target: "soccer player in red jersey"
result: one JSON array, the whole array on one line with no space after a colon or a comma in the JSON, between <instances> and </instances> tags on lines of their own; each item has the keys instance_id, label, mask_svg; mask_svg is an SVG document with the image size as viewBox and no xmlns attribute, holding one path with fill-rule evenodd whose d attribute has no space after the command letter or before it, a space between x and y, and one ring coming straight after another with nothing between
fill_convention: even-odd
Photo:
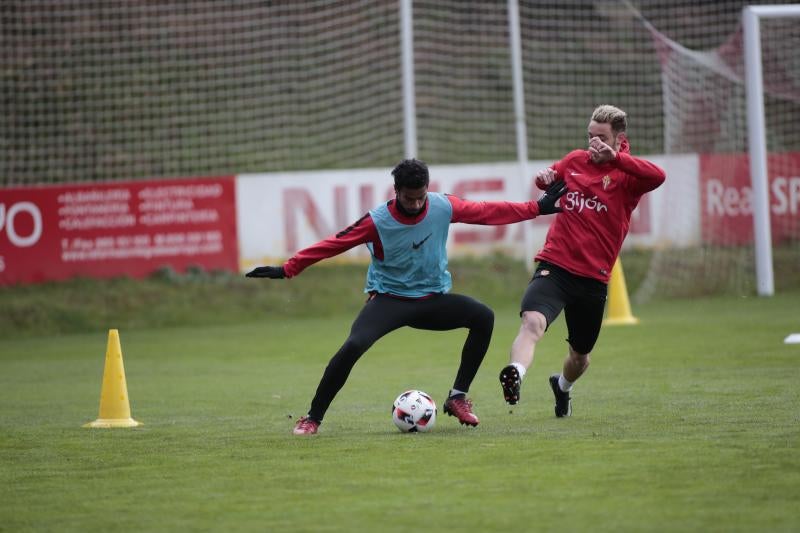
<instances>
[{"instance_id":1,"label":"soccer player in red jersey","mask_svg":"<svg viewBox=\"0 0 800 533\"><path fill-rule=\"evenodd\" d=\"M627 117L625 112L613 106L603 104L594 110L588 128L588 150L575 150L536 175L536 185L541 189L563 179L570 191L560 200L562 212L557 214L547 234L545 243L534 259L539 263L521 301L521 325L510 351L510 364L501 370L500 380L506 402L513 405L519 401L521 382L533 361L535 346L563 309L568 331L568 351L561 373L550 376L549 381L555 397L555 416L560 417L570 416L572 411L570 393L573 384L586 370L590 363L590 355L598 337L603 317L610 274L629 229L631 214L644 194L659 187L665 180L665 172L655 164L631 155L626 133Z\"/></svg>"},{"instance_id":2,"label":"soccer player in red jersey","mask_svg":"<svg viewBox=\"0 0 800 533\"><path fill-rule=\"evenodd\" d=\"M494 313L488 306L468 296L450 293L452 282L447 267L446 243L450 224L459 222L486 225L510 224L557 212L556 202L568 191L563 183L553 183L539 200L527 202L473 202L449 195L428 191L429 171L425 162L407 158L392 170L396 198L380 205L340 232L298 252L281 266L261 266L247 273L247 277L280 279L294 277L316 262L342 253L364 243L371 253L371 263L367 273L365 292L369 294L366 303L353 323L348 337L327 365L307 413L297 421L293 433L297 435L315 435L326 412L358 360L378 339L401 327L439 331L465 328L469 331L461 352L461 360L453 385L443 406L445 413L456 417L462 425L477 426L479 422L466 395L489 346L494 324Z\"/></svg>"}]
</instances>

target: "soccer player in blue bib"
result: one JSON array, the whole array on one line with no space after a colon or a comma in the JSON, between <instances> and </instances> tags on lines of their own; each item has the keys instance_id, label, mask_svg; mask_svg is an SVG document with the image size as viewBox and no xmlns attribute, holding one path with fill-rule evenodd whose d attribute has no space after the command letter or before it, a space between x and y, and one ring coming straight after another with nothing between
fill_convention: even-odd
<instances>
[{"instance_id":1,"label":"soccer player in blue bib","mask_svg":"<svg viewBox=\"0 0 800 533\"><path fill-rule=\"evenodd\" d=\"M368 269L365 290L369 297L352 325L349 336L328 363L307 414L298 420L293 432L298 435L316 434L326 412L360 357L380 338L401 327L439 331L467 328L469 332L462 349L460 364L451 390L443 406L444 412L457 418L462 425L477 426L479 422L466 395L488 349L494 325L494 313L488 306L470 297L449 292L452 285L448 264L446 245L450 224L459 222L486 225L502 225L528 220L540 215L560 212L555 202L568 191L562 181L552 185L538 201L522 202L472 202L451 195L429 192L429 173L425 162L408 158L393 168L395 198L373 209L351 225L338 233L298 252L281 266L261 266L247 273L246 277L279 279L294 277L316 262L342 253L364 243L371 253L371 263Z\"/></svg>"}]
</instances>

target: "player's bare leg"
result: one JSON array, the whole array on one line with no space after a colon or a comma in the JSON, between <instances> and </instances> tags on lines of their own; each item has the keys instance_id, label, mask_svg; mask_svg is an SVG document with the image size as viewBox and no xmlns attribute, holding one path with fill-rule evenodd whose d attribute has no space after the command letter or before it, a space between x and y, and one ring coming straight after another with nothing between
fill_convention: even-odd
<instances>
[{"instance_id":1,"label":"player's bare leg","mask_svg":"<svg viewBox=\"0 0 800 533\"><path fill-rule=\"evenodd\" d=\"M570 393L573 383L583 375L587 369L590 363L590 354L582 354L576 351L570 346L568 354L564 361L561 375L555 374L549 377L549 381L555 397L555 415L558 417L564 417L571 416L572 410Z\"/></svg>"},{"instance_id":2,"label":"player's bare leg","mask_svg":"<svg viewBox=\"0 0 800 533\"><path fill-rule=\"evenodd\" d=\"M573 383L583 375L590 365L590 354L582 354L577 352L570 346L569 352L564 361L562 373L565 379L571 383Z\"/></svg>"},{"instance_id":3,"label":"player's bare leg","mask_svg":"<svg viewBox=\"0 0 800 533\"><path fill-rule=\"evenodd\" d=\"M510 356L510 364L502 369L499 377L505 401L511 405L515 404L519 401L521 382L527 370L532 365L536 345L544 334L547 324L545 316L537 311L524 311L522 315L522 322L517 336L512 344Z\"/></svg>"}]
</instances>

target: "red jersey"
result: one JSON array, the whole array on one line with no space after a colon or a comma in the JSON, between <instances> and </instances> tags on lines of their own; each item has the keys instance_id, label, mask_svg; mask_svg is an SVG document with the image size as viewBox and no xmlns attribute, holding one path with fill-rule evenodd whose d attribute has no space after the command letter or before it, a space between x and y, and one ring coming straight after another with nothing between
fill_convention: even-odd
<instances>
[{"instance_id":1,"label":"red jersey","mask_svg":"<svg viewBox=\"0 0 800 533\"><path fill-rule=\"evenodd\" d=\"M555 264L574 274L608 283L612 269L630 226L631 215L642 195L660 186L665 181L665 172L658 166L645 160L630 155L627 140L623 141L615 159L602 165L591 162L588 150L574 150L553 165L557 178L565 180L569 191L560 201L563 212L557 214L548 232L544 246L534 258Z\"/></svg>"},{"instance_id":2,"label":"red jersey","mask_svg":"<svg viewBox=\"0 0 800 533\"><path fill-rule=\"evenodd\" d=\"M372 243L374 256L379 260L383 260L383 247L376 226L368 212L357 221L340 232L298 252L284 264L285 275L290 278L299 274L307 267L323 259L335 256L361 244ZM446 195L452 206L451 224L458 222L483 225L502 225L533 219L540 213L537 201L524 202L486 201L469 201L454 196ZM390 214L399 222L410 225L415 224L426 216L428 206L427 202L423 211L415 216L406 216L397 209L396 203L393 199L388 206Z\"/></svg>"}]
</instances>

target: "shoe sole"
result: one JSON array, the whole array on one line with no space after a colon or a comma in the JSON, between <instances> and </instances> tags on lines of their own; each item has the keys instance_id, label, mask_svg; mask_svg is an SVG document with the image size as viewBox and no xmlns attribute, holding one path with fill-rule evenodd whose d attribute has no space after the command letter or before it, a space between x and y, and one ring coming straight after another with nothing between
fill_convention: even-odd
<instances>
[{"instance_id":1,"label":"shoe sole","mask_svg":"<svg viewBox=\"0 0 800 533\"><path fill-rule=\"evenodd\" d=\"M556 401L554 408L555 416L560 418L564 417L568 417L572 415L571 399L568 399L566 413L560 413L558 406L558 395L564 393L560 389L558 383L559 375L552 375L549 379L550 384Z\"/></svg>"},{"instance_id":2,"label":"shoe sole","mask_svg":"<svg viewBox=\"0 0 800 533\"><path fill-rule=\"evenodd\" d=\"M503 392L505 401L510 405L516 405L520 398L519 390L521 383L517 369L510 365L501 371L499 378Z\"/></svg>"},{"instance_id":3,"label":"shoe sole","mask_svg":"<svg viewBox=\"0 0 800 533\"><path fill-rule=\"evenodd\" d=\"M443 408L445 413L449 416L456 417L457 419L461 425L465 425L473 427L476 427L479 423L479 421L474 422L469 422L461 419L449 409L446 406Z\"/></svg>"}]
</instances>

